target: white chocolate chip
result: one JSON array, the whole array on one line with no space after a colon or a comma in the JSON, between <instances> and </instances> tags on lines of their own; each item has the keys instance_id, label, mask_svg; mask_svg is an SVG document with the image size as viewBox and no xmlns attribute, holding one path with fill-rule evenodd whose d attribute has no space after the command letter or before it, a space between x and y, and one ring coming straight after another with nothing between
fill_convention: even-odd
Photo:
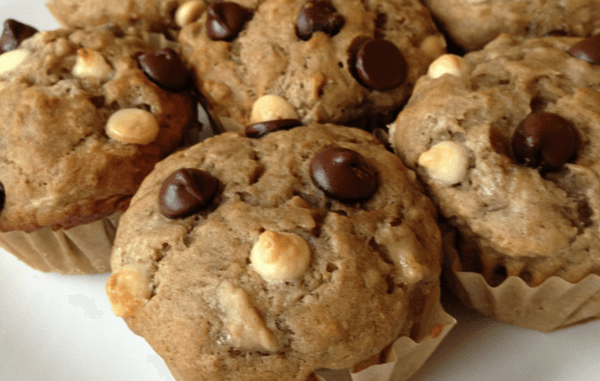
<instances>
[{"instance_id":1,"label":"white chocolate chip","mask_svg":"<svg viewBox=\"0 0 600 381\"><path fill-rule=\"evenodd\" d=\"M244 290L235 286L229 281L226 280L219 285L216 292L220 307L225 314L224 325L230 336L233 345L238 348L254 350L258 350L265 349L269 351L275 351L278 347L276 339L271 331L267 327L254 308L248 295Z\"/></svg>"},{"instance_id":2,"label":"white chocolate chip","mask_svg":"<svg viewBox=\"0 0 600 381\"><path fill-rule=\"evenodd\" d=\"M268 281L288 281L293 280L301 276L307 270L310 260L310 250L305 240L296 234L290 233L280 233L272 231L265 231L260 236L258 241L253 247L251 251L250 260L255 271L264 279Z\"/></svg>"},{"instance_id":3,"label":"white chocolate chip","mask_svg":"<svg viewBox=\"0 0 600 381\"><path fill-rule=\"evenodd\" d=\"M394 262L398 269L402 271L404 279L412 284L416 284L422 280L427 269L422 267L415 258L419 258L420 253L423 249L422 245L413 232L409 228L400 232L389 224L379 229L378 234L375 238L378 244L384 246L390 254L390 259Z\"/></svg>"},{"instance_id":4,"label":"white chocolate chip","mask_svg":"<svg viewBox=\"0 0 600 381\"><path fill-rule=\"evenodd\" d=\"M440 34L434 34L436 35L431 35L424 38L420 45L420 50L426 55L432 59L434 59L446 53L446 49L447 45L444 36Z\"/></svg>"},{"instance_id":5,"label":"white chocolate chip","mask_svg":"<svg viewBox=\"0 0 600 381\"><path fill-rule=\"evenodd\" d=\"M158 135L160 127L154 116L150 112L140 109L133 108L131 109L123 109L116 112L109 117L105 127L106 134L111 138L124 143L128 143L145 145L154 141Z\"/></svg>"},{"instance_id":6,"label":"white chocolate chip","mask_svg":"<svg viewBox=\"0 0 600 381\"><path fill-rule=\"evenodd\" d=\"M451 54L446 54L441 56L431 63L428 70L428 76L434 79L440 77L445 74L449 74L453 75L457 77L465 76L469 74L471 70L471 65L465 60L462 57Z\"/></svg>"},{"instance_id":7,"label":"white chocolate chip","mask_svg":"<svg viewBox=\"0 0 600 381\"><path fill-rule=\"evenodd\" d=\"M187 25L197 20L205 10L206 6L203 1L195 0L191 0L193 1L188 1L180 5L177 10L174 18L177 25L182 28Z\"/></svg>"},{"instance_id":8,"label":"white chocolate chip","mask_svg":"<svg viewBox=\"0 0 600 381\"><path fill-rule=\"evenodd\" d=\"M469 157L467 150L460 142L450 141L445 141L435 145L425 152L421 154L418 160L418 164L426 169L430 177L434 180L447 185L453 185L463 180L466 175L468 167Z\"/></svg>"},{"instance_id":9,"label":"white chocolate chip","mask_svg":"<svg viewBox=\"0 0 600 381\"><path fill-rule=\"evenodd\" d=\"M73 75L78 78L95 78L101 80L107 80L112 70L111 66L106 61L100 53L86 48L77 49L77 57L76 62L72 70Z\"/></svg>"},{"instance_id":10,"label":"white chocolate chip","mask_svg":"<svg viewBox=\"0 0 600 381\"><path fill-rule=\"evenodd\" d=\"M276 95L265 95L260 98L254 103L251 114L250 122L254 124L267 121L282 119L298 119L298 115L294 107L288 101L281 97Z\"/></svg>"},{"instance_id":11,"label":"white chocolate chip","mask_svg":"<svg viewBox=\"0 0 600 381\"><path fill-rule=\"evenodd\" d=\"M245 130L245 127L234 119L227 117L220 117L218 121L222 124L221 125L226 132L242 132L242 134Z\"/></svg>"},{"instance_id":12,"label":"white chocolate chip","mask_svg":"<svg viewBox=\"0 0 600 381\"><path fill-rule=\"evenodd\" d=\"M151 281L150 273L141 266L137 264L130 264L115 271L108 279L106 285L106 292L113 311L116 316L123 317L132 315L148 301L152 294Z\"/></svg>"},{"instance_id":13,"label":"white chocolate chip","mask_svg":"<svg viewBox=\"0 0 600 381\"><path fill-rule=\"evenodd\" d=\"M15 69L31 55L30 51L22 49L17 49L15 50L9 51L0 55L0 76L10 72Z\"/></svg>"}]
</instances>

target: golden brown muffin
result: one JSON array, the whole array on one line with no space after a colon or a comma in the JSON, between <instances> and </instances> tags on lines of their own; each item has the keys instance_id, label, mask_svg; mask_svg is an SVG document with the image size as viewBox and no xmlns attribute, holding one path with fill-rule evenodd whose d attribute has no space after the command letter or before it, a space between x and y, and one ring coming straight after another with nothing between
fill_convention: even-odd
<instances>
[{"instance_id":1,"label":"golden brown muffin","mask_svg":"<svg viewBox=\"0 0 600 381\"><path fill-rule=\"evenodd\" d=\"M115 314L123 317L133 332L145 338L164 360L177 380L307 380L317 368L345 368L378 353L392 341L418 331L422 317L435 301L440 269L440 236L432 203L423 195L413 173L368 133L352 128L317 124L273 133L257 140L230 133L219 135L161 161L143 183L120 222L112 258L113 273L107 283L107 292Z\"/></svg>"},{"instance_id":2,"label":"golden brown muffin","mask_svg":"<svg viewBox=\"0 0 600 381\"><path fill-rule=\"evenodd\" d=\"M482 51L469 53L465 57L445 56L432 64L428 75L420 79L409 103L390 127L391 144L408 167L415 169L443 214L459 230L461 259L467 271L480 272L491 286L499 285L509 276L517 276L533 288L553 275L574 284L590 274L600 274L600 238L598 228L600 208L598 168L600 161L597 136L600 131L600 68L597 58L597 45L592 40L583 47L576 45L581 38L552 37L521 42L507 35L502 35ZM589 55L591 62L581 59Z\"/></svg>"},{"instance_id":3,"label":"golden brown muffin","mask_svg":"<svg viewBox=\"0 0 600 381\"><path fill-rule=\"evenodd\" d=\"M254 122L252 109L256 101L265 95L281 97L289 103L290 112L285 117L299 119L305 123L315 122L359 125L365 119L384 118L388 115L396 116L399 109L408 98L418 77L424 74L430 62L445 52L446 42L437 30L428 11L417 0L371 0L367 1L349 0L319 1L293 0L238 0L234 2L214 3L197 21L185 26L179 36L183 56L194 74L197 87L206 97L216 118L229 117L244 125Z\"/></svg>"},{"instance_id":4,"label":"golden brown muffin","mask_svg":"<svg viewBox=\"0 0 600 381\"><path fill-rule=\"evenodd\" d=\"M157 70L157 63L166 53L156 52L157 48L134 36L124 35L118 28L102 27L90 30L60 30L40 32L0 56L0 79L4 88L0 92L0 166L3 200L0 216L0 230L30 232L46 228L50 230L67 229L87 224L124 210L144 177L151 171L155 163L177 148L184 132L193 115L189 93L174 89ZM109 253L104 250L102 263L96 271L107 271ZM38 246L38 255L53 257L52 249ZM68 239L61 246L80 248L81 244ZM61 265L61 272L79 272L77 268L70 269ZM8 251L14 244L5 241ZM33 246L44 245L38 241Z\"/></svg>"}]
</instances>

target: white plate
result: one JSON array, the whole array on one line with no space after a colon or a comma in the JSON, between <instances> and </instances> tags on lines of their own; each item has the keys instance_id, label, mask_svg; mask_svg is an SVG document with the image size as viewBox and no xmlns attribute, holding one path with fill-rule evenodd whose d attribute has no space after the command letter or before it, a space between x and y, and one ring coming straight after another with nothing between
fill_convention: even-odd
<instances>
[{"instance_id":1,"label":"white plate","mask_svg":"<svg viewBox=\"0 0 600 381\"><path fill-rule=\"evenodd\" d=\"M130 332L122 320L112 314L103 288L108 275L70 276L40 273L30 269L8 253L0 249L0 381L173 381L164 364L143 339ZM549 334L541 333L507 325L482 316L461 306L455 300L449 299L444 301L446 308L459 322L421 370L413 377L412 381L596 381L600 378L600 321Z\"/></svg>"},{"instance_id":2,"label":"white plate","mask_svg":"<svg viewBox=\"0 0 600 381\"><path fill-rule=\"evenodd\" d=\"M0 249L0 381L173 381L164 364L143 339L132 334L121 319L113 315L103 289L107 275L65 277L57 274L46 274L33 271L6 252ZM550 334L544 334L502 324L466 309L453 300L448 300L445 307L460 322L412 381L597 381L600 377L600 321ZM44 6L42 0L24 0L16 1L0 0L0 13L3 19L13 18L41 29L52 29L58 26Z\"/></svg>"}]
</instances>

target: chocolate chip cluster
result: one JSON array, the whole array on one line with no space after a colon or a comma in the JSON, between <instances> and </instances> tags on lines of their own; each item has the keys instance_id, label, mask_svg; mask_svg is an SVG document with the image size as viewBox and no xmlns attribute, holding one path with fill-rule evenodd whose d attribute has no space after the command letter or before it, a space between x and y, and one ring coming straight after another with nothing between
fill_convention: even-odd
<instances>
[{"instance_id":1,"label":"chocolate chip cluster","mask_svg":"<svg viewBox=\"0 0 600 381\"><path fill-rule=\"evenodd\" d=\"M374 195L378 187L377 174L364 157L357 152L346 148L333 146L324 149L316 154L310 163L310 176L314 185L328 197L344 203L355 203L365 201ZM159 194L160 211L166 218L186 218L210 206L213 202L219 190L219 180L206 171L193 168L182 168L169 175L162 185Z\"/></svg>"},{"instance_id":2,"label":"chocolate chip cluster","mask_svg":"<svg viewBox=\"0 0 600 381\"><path fill-rule=\"evenodd\" d=\"M392 43L383 39L364 36L356 38L348 48L348 56L349 70L359 83L367 88L379 91L390 91L403 83L407 74L407 64L402 52ZM345 24L344 16L339 14L333 5L327 0L316 0L308 2L300 8L295 27L296 34L300 40L309 41L316 32L321 32L333 37L338 34ZM251 16L251 11L233 2L213 2L208 8L206 28L209 37L214 40L223 41L233 41L240 33Z\"/></svg>"}]
</instances>

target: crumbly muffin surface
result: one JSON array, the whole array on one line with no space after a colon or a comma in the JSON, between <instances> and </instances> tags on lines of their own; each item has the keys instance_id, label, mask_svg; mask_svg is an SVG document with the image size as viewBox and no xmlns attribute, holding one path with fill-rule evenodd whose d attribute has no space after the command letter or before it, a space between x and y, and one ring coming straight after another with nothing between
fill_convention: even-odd
<instances>
[{"instance_id":1,"label":"crumbly muffin surface","mask_svg":"<svg viewBox=\"0 0 600 381\"><path fill-rule=\"evenodd\" d=\"M304 123L312 122L345 124L364 116L385 115L397 110L408 99L417 78L424 73L429 63L436 57L445 52L445 40L437 30L427 10L416 0L391 1L387 0L335 0L327 3L335 10L334 14L343 20L343 25L333 31L313 33L308 40L301 39L295 31L301 9L309 4L318 3L304 0L235 0L236 4L243 6L251 14L235 38L228 40L212 40L207 31L207 11L198 21L183 28L179 36L183 49L182 53L196 76L196 85L207 98L216 116L233 118L243 125L249 124L253 103L264 95L278 95L291 103ZM383 39L395 45L406 61L406 78L399 84L385 91L375 90L358 82L348 53L358 37ZM388 55L383 55L374 60L387 65ZM393 67L403 64L395 60L388 65Z\"/></svg>"},{"instance_id":2,"label":"crumbly muffin surface","mask_svg":"<svg viewBox=\"0 0 600 381\"><path fill-rule=\"evenodd\" d=\"M600 22L597 16L600 12L600 3L596 0L570 1L564 0L424 0L424 4L430 9L435 19L439 21L441 27L457 45L468 51L478 50L502 33L530 38L535 37L542 37L553 34L562 34L572 36L590 36L600 32Z\"/></svg>"},{"instance_id":3,"label":"crumbly muffin surface","mask_svg":"<svg viewBox=\"0 0 600 381\"><path fill-rule=\"evenodd\" d=\"M462 259L468 271L481 271L490 284L497 284L509 275L521 276L529 285L538 285L553 274L571 282L577 282L590 273L600 273L600 244L598 217L600 212L599 179L600 87L600 66L576 58L567 52L580 38L554 37L520 42L507 35L502 35L483 50L467 54L463 60L455 58L440 73L459 66L464 70L434 78L425 76L419 80L412 98L390 128L390 140L396 152L422 179L443 215L458 228L462 235ZM527 167L515 158L514 132L530 114L550 113L557 115L575 130L576 153L565 164L551 170L539 166ZM432 149L442 141L447 150ZM431 152L438 152L442 160L435 159ZM561 148L560 138L553 147ZM442 168L452 168L445 173Z\"/></svg>"},{"instance_id":4,"label":"crumbly muffin surface","mask_svg":"<svg viewBox=\"0 0 600 381\"><path fill-rule=\"evenodd\" d=\"M170 28L176 28L174 16L178 6L187 0L48 0L45 5L62 26L72 28L87 28L91 26L99 26L110 23L126 28L131 27L141 30L156 32L164 32Z\"/></svg>"},{"instance_id":5,"label":"crumbly muffin surface","mask_svg":"<svg viewBox=\"0 0 600 381\"><path fill-rule=\"evenodd\" d=\"M431 300L430 290L438 283L440 240L433 205L421 192L413 173L367 133L355 129L330 125L313 125L274 133L260 139L251 139L232 133L225 133L171 156L159 164L144 182L121 221L112 256L113 275L106 286L114 311L123 316L131 329L146 339L164 360L178 380L306 380L316 368L343 368L376 354L400 334L408 335L417 331L419 318ZM362 155L376 173L378 186L373 196L361 202L347 204L327 197L311 182L309 165L318 152L329 146L348 148ZM175 171L183 168L200 169L219 179L219 188L212 204L186 218L166 218L161 212L159 195L163 182ZM310 249L308 267L293 279L282 281L267 280L258 269L254 251L259 237L271 232L295 234ZM130 291L120 294L119 283L129 272L135 275L123 286ZM250 312L237 316L243 305ZM245 332L237 323L251 327Z\"/></svg>"},{"instance_id":6,"label":"crumbly muffin surface","mask_svg":"<svg viewBox=\"0 0 600 381\"><path fill-rule=\"evenodd\" d=\"M5 196L3 208L0 214L0 231L18 230L31 231L42 227L67 228L95 220L124 208L146 174L150 172L156 162L177 148L185 128L192 116L191 102L188 94L168 92L152 82L140 68L136 58L139 54L155 52L156 48L135 37L123 35L119 29L106 27L86 31L65 29L41 32L22 43L17 50L5 53L24 60L13 70L4 71L0 76L3 86L0 97L3 106L0 111L0 178ZM108 137L105 130L109 117L118 111L126 109L142 111L158 125L158 136L151 142L135 144Z\"/></svg>"}]
</instances>

